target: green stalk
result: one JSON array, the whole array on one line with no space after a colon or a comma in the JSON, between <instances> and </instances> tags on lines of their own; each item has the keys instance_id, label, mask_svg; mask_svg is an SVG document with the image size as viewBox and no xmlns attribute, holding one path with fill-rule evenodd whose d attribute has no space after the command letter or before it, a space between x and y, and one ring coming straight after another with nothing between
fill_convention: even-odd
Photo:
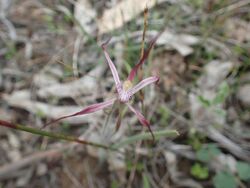
<instances>
[{"instance_id":1,"label":"green stalk","mask_svg":"<svg viewBox=\"0 0 250 188\"><path fill-rule=\"evenodd\" d=\"M38 135L43 136L44 136L56 139L69 141L71 142L75 142L77 143L89 145L101 148L111 150L115 150L109 147L108 146L93 142L82 140L77 138L77 137L65 135L63 134L50 132L39 129L29 127L17 124L13 124L2 120L0 120L0 126L2 126L10 128L27 132Z\"/></svg>"},{"instance_id":2,"label":"green stalk","mask_svg":"<svg viewBox=\"0 0 250 188\"><path fill-rule=\"evenodd\" d=\"M125 139L111 146L113 150L114 149L118 149L126 145L128 145L137 141L141 140L145 140L152 139L152 136L150 132L146 132L148 133L143 133L132 136ZM165 130L161 131L154 131L153 133L155 137L155 141L156 140L164 136L167 137L175 137L179 135L179 133L175 130Z\"/></svg>"}]
</instances>

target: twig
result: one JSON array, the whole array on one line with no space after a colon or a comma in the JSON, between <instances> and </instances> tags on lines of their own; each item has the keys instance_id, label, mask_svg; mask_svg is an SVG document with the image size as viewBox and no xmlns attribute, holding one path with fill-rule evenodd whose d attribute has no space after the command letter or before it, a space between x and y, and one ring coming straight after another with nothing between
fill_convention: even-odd
<instances>
[{"instance_id":1,"label":"twig","mask_svg":"<svg viewBox=\"0 0 250 188\"><path fill-rule=\"evenodd\" d=\"M78 65L77 65L79 50L81 43L81 36L78 36L74 44L74 50L73 57L72 61L73 61L72 65L73 71L74 76L77 77L79 76Z\"/></svg>"},{"instance_id":2,"label":"twig","mask_svg":"<svg viewBox=\"0 0 250 188\"><path fill-rule=\"evenodd\" d=\"M211 126L207 128L207 133L211 139L216 141L217 142L223 147L227 149L236 156L240 158L241 159L245 160L249 162L250 161L249 152L245 150L240 147L235 143L228 138L223 135L217 130Z\"/></svg>"},{"instance_id":3,"label":"twig","mask_svg":"<svg viewBox=\"0 0 250 188\"><path fill-rule=\"evenodd\" d=\"M226 7L224 7L220 9L213 14L213 16L218 16L226 12L229 12L235 10L233 9L237 9L243 6L245 6L249 4L250 2L250 0L243 0L239 1L236 1L236 3L234 3Z\"/></svg>"},{"instance_id":4,"label":"twig","mask_svg":"<svg viewBox=\"0 0 250 188\"><path fill-rule=\"evenodd\" d=\"M145 39L146 32L148 25L148 19L147 21L148 17L148 10L147 6L144 10L144 24L142 37L141 48L141 53L140 58L142 58L144 54Z\"/></svg>"}]
</instances>

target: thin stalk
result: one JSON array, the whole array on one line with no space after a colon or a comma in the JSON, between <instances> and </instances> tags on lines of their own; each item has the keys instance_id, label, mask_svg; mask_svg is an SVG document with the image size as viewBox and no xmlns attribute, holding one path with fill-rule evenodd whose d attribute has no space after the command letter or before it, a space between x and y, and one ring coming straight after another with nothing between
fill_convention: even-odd
<instances>
[{"instance_id":1,"label":"thin stalk","mask_svg":"<svg viewBox=\"0 0 250 188\"><path fill-rule=\"evenodd\" d=\"M27 132L38 135L43 136L49 137L55 139L64 140L72 142L76 142L77 143L89 145L105 149L110 150L115 150L105 145L97 143L84 140L80 139L77 138L77 137L66 135L59 133L54 133L46 131L39 129L29 127L18 124L14 124L1 120L0 121L0 126L2 126L18 130L22 131Z\"/></svg>"},{"instance_id":2,"label":"thin stalk","mask_svg":"<svg viewBox=\"0 0 250 188\"><path fill-rule=\"evenodd\" d=\"M112 115L117 105L119 105L118 101L116 100L112 106L111 110L109 111L104 123L103 130L104 135L106 130L106 129L108 125L111 115L111 113Z\"/></svg>"},{"instance_id":3,"label":"thin stalk","mask_svg":"<svg viewBox=\"0 0 250 188\"><path fill-rule=\"evenodd\" d=\"M147 6L144 10L144 19L143 32L141 46L141 51L140 58L142 58L144 54L145 39L146 32L148 25L148 9Z\"/></svg>"},{"instance_id":4,"label":"thin stalk","mask_svg":"<svg viewBox=\"0 0 250 188\"><path fill-rule=\"evenodd\" d=\"M143 32L141 46L141 52L140 57L141 59L144 55L145 38L146 33L148 25L148 9L149 8L145 7L144 12L144 17ZM141 103L142 107L142 112L145 113L144 100L144 93L141 89L139 92L139 99ZM143 78L143 73L142 68L141 66L138 72L138 78L140 82Z\"/></svg>"}]
</instances>

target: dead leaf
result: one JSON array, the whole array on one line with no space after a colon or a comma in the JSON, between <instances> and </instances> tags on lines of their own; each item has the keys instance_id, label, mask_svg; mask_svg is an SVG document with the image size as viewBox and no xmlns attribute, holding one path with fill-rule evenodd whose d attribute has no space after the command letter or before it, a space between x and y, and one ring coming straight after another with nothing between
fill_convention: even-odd
<instances>
[{"instance_id":1,"label":"dead leaf","mask_svg":"<svg viewBox=\"0 0 250 188\"><path fill-rule=\"evenodd\" d=\"M34 82L33 80L35 86L37 86L39 88L47 87L51 85L54 85L58 83L58 80L53 76L44 72L42 72L34 76L34 80L33 78Z\"/></svg>"},{"instance_id":2,"label":"dead leaf","mask_svg":"<svg viewBox=\"0 0 250 188\"><path fill-rule=\"evenodd\" d=\"M27 90L20 90L22 91L17 91L13 93L10 95L4 95L4 100L8 102L9 105L15 107L27 110L31 113L36 114L34 115L39 114L43 116L48 118L55 119L59 117L67 114L71 114L81 110L82 108L83 107L75 106L58 106L50 105L46 103L39 102L32 100L31 101L30 92ZM95 115L94 113L95 117L94 119L92 115L84 116L80 116L72 118L68 118L62 121L72 124L82 124L91 122L94 124L99 117L98 116L102 112L96 112Z\"/></svg>"},{"instance_id":3,"label":"dead leaf","mask_svg":"<svg viewBox=\"0 0 250 188\"><path fill-rule=\"evenodd\" d=\"M228 37L237 40L239 42L249 42L250 40L250 23L243 20L243 19L232 18L227 20L225 24L225 31Z\"/></svg>"},{"instance_id":4,"label":"dead leaf","mask_svg":"<svg viewBox=\"0 0 250 188\"><path fill-rule=\"evenodd\" d=\"M95 31L96 27L94 23L94 21L96 17L96 11L92 6L89 0L78 0L75 4L75 9L74 16L75 18L80 24L87 33L90 34Z\"/></svg>"},{"instance_id":5,"label":"dead leaf","mask_svg":"<svg viewBox=\"0 0 250 188\"><path fill-rule=\"evenodd\" d=\"M208 100L212 100L216 96L217 90L217 89L222 82L233 67L233 63L231 62L212 61L205 66L204 74L198 79L197 84L198 82L198 87L194 93L190 93L189 98L192 118L196 125L203 125L204 123L209 124L221 124L221 125L225 123L225 117L218 113L216 109L222 109L222 104L220 104L214 105L208 108L205 107L200 100L199 95Z\"/></svg>"},{"instance_id":6,"label":"dead leaf","mask_svg":"<svg viewBox=\"0 0 250 188\"><path fill-rule=\"evenodd\" d=\"M57 97L62 98L71 97L73 98L77 96L81 96L82 94L89 95L87 94L92 94L94 90L95 90L97 85L97 81L95 78L91 77L83 77L83 78L68 83L60 84L61 83L54 84L50 86L39 89L37 93L39 97L45 98L52 97Z\"/></svg>"},{"instance_id":7,"label":"dead leaf","mask_svg":"<svg viewBox=\"0 0 250 188\"><path fill-rule=\"evenodd\" d=\"M45 175L48 171L48 168L46 164L44 163L40 163L37 165L36 174L37 176L41 176Z\"/></svg>"},{"instance_id":8,"label":"dead leaf","mask_svg":"<svg viewBox=\"0 0 250 188\"><path fill-rule=\"evenodd\" d=\"M221 83L222 82L233 67L233 63L231 62L223 62L216 60L214 61L212 61L205 66L205 71L203 75L200 78L197 83L198 83L200 89L204 90L208 90L213 89L220 85Z\"/></svg>"},{"instance_id":9,"label":"dead leaf","mask_svg":"<svg viewBox=\"0 0 250 188\"><path fill-rule=\"evenodd\" d=\"M244 85L239 87L238 91L237 92L237 98L241 101L244 106L249 107L250 107L250 94L249 96L250 90L250 84L246 84Z\"/></svg>"},{"instance_id":10,"label":"dead leaf","mask_svg":"<svg viewBox=\"0 0 250 188\"><path fill-rule=\"evenodd\" d=\"M77 80L66 83L58 83L47 86L42 88L37 91L38 96L42 98L47 98L52 96L55 97L63 98L70 97L75 98L73 97L84 95L88 95L92 94L97 90L98 84L98 78L102 76L103 66L98 66L89 73L81 78Z\"/></svg>"},{"instance_id":11,"label":"dead leaf","mask_svg":"<svg viewBox=\"0 0 250 188\"><path fill-rule=\"evenodd\" d=\"M226 168L227 166L232 173L236 173L237 172L236 167L237 160L236 162L236 160L232 155L226 154L221 153L221 154L215 157L214 160L211 160L210 164L215 171L219 171L224 170L225 166Z\"/></svg>"},{"instance_id":12,"label":"dead leaf","mask_svg":"<svg viewBox=\"0 0 250 188\"><path fill-rule=\"evenodd\" d=\"M136 1L136 6L134 0L125 0L121 1L113 7L111 9L105 10L102 16L98 21L97 26L98 26L99 34L103 34L109 32L113 30L121 27L125 23L133 19L145 9L145 7L151 8L157 4L157 0L153 0L147 1L149 0L144 0Z\"/></svg>"},{"instance_id":13,"label":"dead leaf","mask_svg":"<svg viewBox=\"0 0 250 188\"><path fill-rule=\"evenodd\" d=\"M186 56L192 53L193 51L193 50L190 46L198 43L199 41L198 37L192 35L184 34L178 34L173 31L169 30L170 29L165 29L165 30L160 36L156 42L157 45L164 45L168 48L172 49L176 49L182 56Z\"/></svg>"}]
</instances>

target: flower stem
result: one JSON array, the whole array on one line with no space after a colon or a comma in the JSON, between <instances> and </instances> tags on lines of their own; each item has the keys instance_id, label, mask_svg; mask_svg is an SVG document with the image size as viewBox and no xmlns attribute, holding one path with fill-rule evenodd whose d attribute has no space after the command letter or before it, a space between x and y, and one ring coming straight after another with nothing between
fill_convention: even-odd
<instances>
[{"instance_id":1,"label":"flower stem","mask_svg":"<svg viewBox=\"0 0 250 188\"><path fill-rule=\"evenodd\" d=\"M89 145L101 148L111 150L115 150L105 145L97 143L84 140L80 139L77 138L77 137L66 135L59 133L55 133L46 131L39 129L29 127L18 124L14 124L1 120L0 121L0 126L2 126L18 130L22 131L27 132L38 135L45 136L56 139L69 141L71 142L75 142L77 143Z\"/></svg>"},{"instance_id":2,"label":"flower stem","mask_svg":"<svg viewBox=\"0 0 250 188\"><path fill-rule=\"evenodd\" d=\"M148 25L148 9L149 8L145 7L144 12L144 17L143 32L141 46L141 50L140 59L142 59L144 55L145 38ZM142 112L145 113L144 98L144 93L141 89L139 92L139 99L141 103L142 107ZM141 66L138 72L138 78L140 82L143 78L143 75L142 66Z\"/></svg>"}]
</instances>

